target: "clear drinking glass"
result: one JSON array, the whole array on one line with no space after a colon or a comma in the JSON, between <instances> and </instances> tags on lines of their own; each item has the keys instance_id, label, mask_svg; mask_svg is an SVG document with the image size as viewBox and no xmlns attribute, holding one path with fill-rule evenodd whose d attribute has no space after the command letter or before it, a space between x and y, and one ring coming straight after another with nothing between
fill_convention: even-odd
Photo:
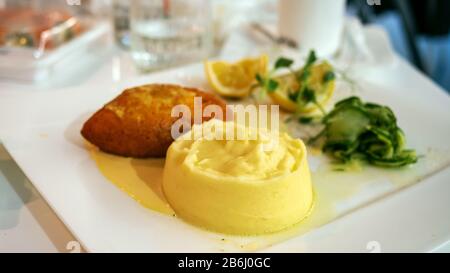
<instances>
[{"instance_id":1,"label":"clear drinking glass","mask_svg":"<svg viewBox=\"0 0 450 273\"><path fill-rule=\"evenodd\" d=\"M129 26L130 22L129 11L130 4L129 1L117 0L113 0L112 5L112 15L114 30L114 36L117 44L123 48L127 50L130 46L130 33Z\"/></svg>"},{"instance_id":2,"label":"clear drinking glass","mask_svg":"<svg viewBox=\"0 0 450 273\"><path fill-rule=\"evenodd\" d=\"M148 71L162 68L201 60L209 55L212 45L211 20L210 4L208 0L132 0L130 14L131 38L131 51L132 57L139 69L143 71Z\"/></svg>"}]
</instances>

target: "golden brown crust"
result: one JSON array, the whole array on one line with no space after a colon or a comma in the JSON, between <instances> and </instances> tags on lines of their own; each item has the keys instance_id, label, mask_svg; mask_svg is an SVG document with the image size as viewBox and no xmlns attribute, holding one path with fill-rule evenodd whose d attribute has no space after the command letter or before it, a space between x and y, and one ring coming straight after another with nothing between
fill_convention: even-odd
<instances>
[{"instance_id":1,"label":"golden brown crust","mask_svg":"<svg viewBox=\"0 0 450 273\"><path fill-rule=\"evenodd\" d=\"M94 114L84 125L81 132L84 138L104 151L109 153L127 157L143 158L150 157L164 157L168 148L173 141L171 134L172 124L180 118L171 118L172 108L176 105L184 104L190 108L192 113L191 124L193 124L194 102L194 97L202 96L203 109L208 105L219 105L225 116L226 104L215 96L193 88L185 88L180 86L167 84L151 84L128 89ZM211 118L203 118L204 122Z\"/></svg>"}]
</instances>

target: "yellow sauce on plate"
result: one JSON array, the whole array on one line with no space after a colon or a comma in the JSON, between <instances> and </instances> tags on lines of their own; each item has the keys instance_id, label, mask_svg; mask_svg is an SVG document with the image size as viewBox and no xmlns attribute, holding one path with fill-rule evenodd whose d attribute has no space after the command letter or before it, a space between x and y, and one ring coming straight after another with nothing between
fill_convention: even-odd
<instances>
[{"instance_id":1,"label":"yellow sauce on plate","mask_svg":"<svg viewBox=\"0 0 450 273\"><path fill-rule=\"evenodd\" d=\"M102 152L97 148L87 143L91 155L100 171L107 179L142 205L147 208L157 212L173 216L174 212L167 202L162 191L162 179L164 163L164 159L137 159L121 157Z\"/></svg>"}]
</instances>

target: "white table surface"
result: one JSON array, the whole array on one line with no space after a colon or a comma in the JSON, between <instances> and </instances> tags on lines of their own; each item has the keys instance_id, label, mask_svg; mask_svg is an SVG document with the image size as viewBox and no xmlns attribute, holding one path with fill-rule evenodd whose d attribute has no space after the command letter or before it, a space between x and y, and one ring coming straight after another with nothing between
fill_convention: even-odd
<instances>
[{"instance_id":1,"label":"white table surface","mask_svg":"<svg viewBox=\"0 0 450 273\"><path fill-rule=\"evenodd\" d=\"M2 128L10 128L16 121L9 115L14 106L0 108L0 252L72 252L76 240L54 213L43 198L38 194L31 183L23 174L20 169L7 153L1 144ZM89 58L88 62L76 77L59 78L50 85L25 85L0 80L0 101L2 96L25 96L29 92L46 92L66 86L81 85L89 85L99 81L105 81L116 82L137 75L126 54L115 49L105 49L103 54L95 58ZM407 63L399 58L394 67L389 68L388 72L383 69L373 70L367 77L376 80L381 78L393 88L401 88L408 84L414 84L423 76ZM441 246L429 251L438 252L450 252L450 242L443 241ZM426 81L426 88L440 88L430 81ZM424 84L422 79L420 84Z\"/></svg>"}]
</instances>

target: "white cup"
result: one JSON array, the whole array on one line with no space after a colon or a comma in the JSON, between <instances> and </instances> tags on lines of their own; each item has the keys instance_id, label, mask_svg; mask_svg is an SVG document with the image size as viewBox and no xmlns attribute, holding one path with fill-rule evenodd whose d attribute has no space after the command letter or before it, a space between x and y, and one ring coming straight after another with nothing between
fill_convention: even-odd
<instances>
[{"instance_id":1,"label":"white cup","mask_svg":"<svg viewBox=\"0 0 450 273\"><path fill-rule=\"evenodd\" d=\"M346 0L279 0L278 6L279 10L278 13L279 17L278 28L280 35L295 40L298 44L301 51L308 51L313 48L319 56L324 57L332 55L339 47L344 26Z\"/></svg>"}]
</instances>

